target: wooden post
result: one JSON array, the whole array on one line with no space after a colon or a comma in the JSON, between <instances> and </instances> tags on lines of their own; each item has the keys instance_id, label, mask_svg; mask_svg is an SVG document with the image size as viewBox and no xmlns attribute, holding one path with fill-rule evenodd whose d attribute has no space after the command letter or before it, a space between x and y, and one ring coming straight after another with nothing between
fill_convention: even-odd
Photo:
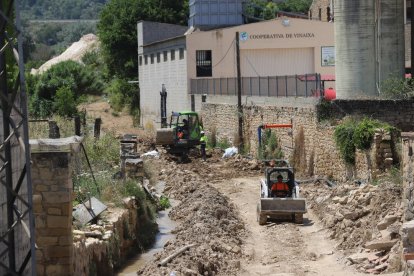
<instances>
[{"instance_id":1,"label":"wooden post","mask_svg":"<svg viewBox=\"0 0 414 276\"><path fill-rule=\"evenodd\" d=\"M95 119L94 130L94 137L97 139L101 138L100 137L101 124L102 122L101 118L97 118Z\"/></svg>"},{"instance_id":2,"label":"wooden post","mask_svg":"<svg viewBox=\"0 0 414 276\"><path fill-rule=\"evenodd\" d=\"M243 149L243 111L241 101L241 78L240 57L240 53L239 36L239 32L236 32L236 50L237 70L237 83L238 103L238 126L239 146L238 144L239 154Z\"/></svg>"},{"instance_id":3,"label":"wooden post","mask_svg":"<svg viewBox=\"0 0 414 276\"><path fill-rule=\"evenodd\" d=\"M81 136L81 120L79 115L78 115L74 117L75 129L75 135L80 136Z\"/></svg>"},{"instance_id":4,"label":"wooden post","mask_svg":"<svg viewBox=\"0 0 414 276\"><path fill-rule=\"evenodd\" d=\"M49 121L49 138L54 139L59 139L60 137L60 130L56 122L54 121Z\"/></svg>"}]
</instances>

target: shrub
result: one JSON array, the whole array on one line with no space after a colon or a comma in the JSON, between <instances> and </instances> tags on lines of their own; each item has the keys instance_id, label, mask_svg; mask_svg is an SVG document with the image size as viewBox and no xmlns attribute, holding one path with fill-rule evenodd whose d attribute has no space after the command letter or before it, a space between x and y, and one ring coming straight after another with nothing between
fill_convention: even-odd
<instances>
[{"instance_id":1,"label":"shrub","mask_svg":"<svg viewBox=\"0 0 414 276\"><path fill-rule=\"evenodd\" d=\"M76 114L77 112L76 102L74 97L74 93L71 91L69 87L62 87L58 89L54 98L53 107L54 113L58 114L58 115L66 117L70 117Z\"/></svg>"},{"instance_id":2,"label":"shrub","mask_svg":"<svg viewBox=\"0 0 414 276\"><path fill-rule=\"evenodd\" d=\"M383 125L378 121L373 120L366 118L365 118L357 124L355 128L353 139L354 144L357 149L366 150L370 148L371 146L375 131L375 130Z\"/></svg>"},{"instance_id":3,"label":"shrub","mask_svg":"<svg viewBox=\"0 0 414 276\"><path fill-rule=\"evenodd\" d=\"M263 160L274 159L279 159L283 158L283 153L280 147L279 148L278 140L276 134L269 129L267 129L263 134L262 138L261 147L258 152L259 159L265 159Z\"/></svg>"},{"instance_id":4,"label":"shrub","mask_svg":"<svg viewBox=\"0 0 414 276\"><path fill-rule=\"evenodd\" d=\"M227 137L225 137L221 139L217 142L217 147L218 147L222 149L226 149L230 147L231 147L231 145Z\"/></svg>"},{"instance_id":5,"label":"shrub","mask_svg":"<svg viewBox=\"0 0 414 276\"><path fill-rule=\"evenodd\" d=\"M381 97L385 98L386 99L400 99L400 100L413 98L414 96L414 83L412 79L411 78L405 79L393 77L386 80L381 83Z\"/></svg>"},{"instance_id":6,"label":"shrub","mask_svg":"<svg viewBox=\"0 0 414 276\"><path fill-rule=\"evenodd\" d=\"M161 195L159 202L159 203L161 210L163 210L168 209L171 205L169 200L168 197L162 196Z\"/></svg>"},{"instance_id":7,"label":"shrub","mask_svg":"<svg viewBox=\"0 0 414 276\"><path fill-rule=\"evenodd\" d=\"M336 127L334 134L336 143L339 150L346 163L351 164L355 164L355 149L366 150L371 147L376 129L383 129L391 133L398 131L386 123L380 122L380 121L367 118L363 118L362 120L358 121L350 119L345 121L341 124Z\"/></svg>"},{"instance_id":8,"label":"shrub","mask_svg":"<svg viewBox=\"0 0 414 276\"><path fill-rule=\"evenodd\" d=\"M355 147L353 138L355 129L355 122L350 120L348 120L336 127L335 130L334 134L335 140L341 154L341 155L346 163L353 164L355 163L355 152L356 148Z\"/></svg>"}]
</instances>

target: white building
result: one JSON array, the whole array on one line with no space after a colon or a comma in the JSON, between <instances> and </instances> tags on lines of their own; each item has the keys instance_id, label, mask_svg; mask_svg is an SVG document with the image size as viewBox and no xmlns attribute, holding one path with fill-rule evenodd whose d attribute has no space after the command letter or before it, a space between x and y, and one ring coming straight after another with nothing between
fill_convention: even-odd
<instances>
[{"instance_id":1,"label":"white building","mask_svg":"<svg viewBox=\"0 0 414 276\"><path fill-rule=\"evenodd\" d=\"M185 33L188 28L183 26L145 21L140 21L137 26L138 34L138 61L139 75L140 95L141 125L148 129L160 127L161 117L161 98L160 93L163 84L167 91L167 115L174 111L190 110L190 102L187 90L187 73Z\"/></svg>"},{"instance_id":2,"label":"white building","mask_svg":"<svg viewBox=\"0 0 414 276\"><path fill-rule=\"evenodd\" d=\"M272 20L206 31L191 29L187 31L187 27L143 21L138 24L138 39L141 123L146 129L159 127L161 122L161 98L160 93L163 83L167 90L167 117L173 111L201 111L201 102L207 98L207 102L236 102L236 47L235 38L238 31L240 35L240 44L242 87L243 98L259 97L266 102L277 101L281 98L311 97L320 95L320 80L318 74L335 77L334 31L332 23L293 18L279 18Z\"/></svg>"}]
</instances>

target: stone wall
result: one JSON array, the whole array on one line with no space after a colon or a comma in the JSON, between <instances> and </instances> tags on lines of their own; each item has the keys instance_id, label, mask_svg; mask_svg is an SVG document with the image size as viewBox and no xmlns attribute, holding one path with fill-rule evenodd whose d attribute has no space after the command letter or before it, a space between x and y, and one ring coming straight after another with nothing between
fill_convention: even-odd
<instances>
[{"instance_id":1,"label":"stone wall","mask_svg":"<svg viewBox=\"0 0 414 276\"><path fill-rule=\"evenodd\" d=\"M72 179L71 156L74 149L73 145L78 145L78 141L58 140L31 141L32 176L33 190L33 208L35 219L35 230L37 250L36 249L37 275L73 275L72 266L71 266L73 255L72 220L72 199L73 190Z\"/></svg>"},{"instance_id":2,"label":"stone wall","mask_svg":"<svg viewBox=\"0 0 414 276\"><path fill-rule=\"evenodd\" d=\"M328 123L319 123L320 111L319 105L304 105L300 102L296 105L292 102L288 107L269 105L249 105L243 107L244 123L244 143L247 150L256 157L258 146L258 126L266 123L293 124L291 135L289 129L274 129L286 159L291 160L295 148L300 144L305 151L305 159L302 163L306 164L302 169L302 173L327 176L337 180L344 180L352 178L367 180L373 177L373 173L379 174L379 169L384 170L384 144L390 135L378 134L372 148L369 153L358 151L356 155L356 166L348 166L342 159L335 143L333 134L335 128ZM215 131L217 140L227 139L237 145L238 135L237 106L230 104L217 104L205 103L202 108L203 123L208 135ZM297 141L299 132L303 128L304 141ZM403 116L399 119L404 120Z\"/></svg>"},{"instance_id":3,"label":"stone wall","mask_svg":"<svg viewBox=\"0 0 414 276\"><path fill-rule=\"evenodd\" d=\"M404 195L405 211L406 209L405 218L406 221L410 221L414 219L414 159L413 155L414 145L414 133L402 133L402 152L403 174Z\"/></svg>"},{"instance_id":4,"label":"stone wall","mask_svg":"<svg viewBox=\"0 0 414 276\"><path fill-rule=\"evenodd\" d=\"M126 198L124 202L123 208L109 207L108 211L102 215L102 223L99 225L92 225L81 231L77 230L73 230L74 240L74 250L73 267L74 275L113 275L115 270L123 264L132 250L137 251L137 235L139 228L137 204L135 198Z\"/></svg>"},{"instance_id":5,"label":"stone wall","mask_svg":"<svg viewBox=\"0 0 414 276\"><path fill-rule=\"evenodd\" d=\"M330 110L321 110L321 112L328 113L329 117L340 119L346 116L351 116L362 117L364 116L386 122L393 126L398 128L402 131L414 131L414 100L335 100L329 105L324 105L325 109L329 107Z\"/></svg>"},{"instance_id":6,"label":"stone wall","mask_svg":"<svg viewBox=\"0 0 414 276\"><path fill-rule=\"evenodd\" d=\"M300 142L304 144L307 167L306 170L312 170L315 175L337 176L340 179L345 179L347 176L346 164L340 159L333 137L334 128L317 124L316 107L289 107L267 106L250 106L244 108L244 141L252 154L256 157L258 145L258 137L257 130L259 125L267 123L278 123L280 124L293 123L292 135L289 135L289 129L274 129L278 138L286 159L291 159L293 153L295 137L297 136L300 129L303 128L304 136L304 141ZM238 123L237 118L236 105L203 104L202 112L204 128L209 132L213 129L215 129L218 141L227 137L230 141L234 141L237 135Z\"/></svg>"},{"instance_id":7,"label":"stone wall","mask_svg":"<svg viewBox=\"0 0 414 276\"><path fill-rule=\"evenodd\" d=\"M405 269L404 275L413 275L414 271L414 201L414 159L413 155L414 139L414 133L402 133L402 157L403 179L404 194L403 201L405 213L404 218L405 222L402 227L401 231L401 235L403 246L403 265Z\"/></svg>"},{"instance_id":8,"label":"stone wall","mask_svg":"<svg viewBox=\"0 0 414 276\"><path fill-rule=\"evenodd\" d=\"M324 22L327 22L328 20L327 9L330 5L330 0L314 0L312 3L312 4L309 11L309 15L310 19L316 20L320 20ZM322 18L319 18L319 11L320 9L321 17ZM333 11L330 12L333 14Z\"/></svg>"}]
</instances>

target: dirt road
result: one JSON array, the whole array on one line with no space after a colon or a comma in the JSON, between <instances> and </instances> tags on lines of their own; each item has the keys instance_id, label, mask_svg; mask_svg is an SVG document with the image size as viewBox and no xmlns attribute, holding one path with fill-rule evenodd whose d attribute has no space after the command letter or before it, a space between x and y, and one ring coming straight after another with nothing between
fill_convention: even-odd
<instances>
[{"instance_id":1,"label":"dirt road","mask_svg":"<svg viewBox=\"0 0 414 276\"><path fill-rule=\"evenodd\" d=\"M328 235L325 231L318 227L318 223L314 221L312 213L305 214L305 223L302 225L296 225L289 222L283 223L278 223L272 226L260 226L256 221L256 205L258 201L259 195L258 183L259 179L257 178L249 178L233 179L224 183L217 183L213 185L221 192L228 195L230 199L237 207L249 233L248 238L245 242L243 250L248 258L247 262L242 262L240 275L341 275L345 276L352 275L363 275L356 272L344 264L345 260L340 256L334 252L334 243L328 239Z\"/></svg>"}]
</instances>

